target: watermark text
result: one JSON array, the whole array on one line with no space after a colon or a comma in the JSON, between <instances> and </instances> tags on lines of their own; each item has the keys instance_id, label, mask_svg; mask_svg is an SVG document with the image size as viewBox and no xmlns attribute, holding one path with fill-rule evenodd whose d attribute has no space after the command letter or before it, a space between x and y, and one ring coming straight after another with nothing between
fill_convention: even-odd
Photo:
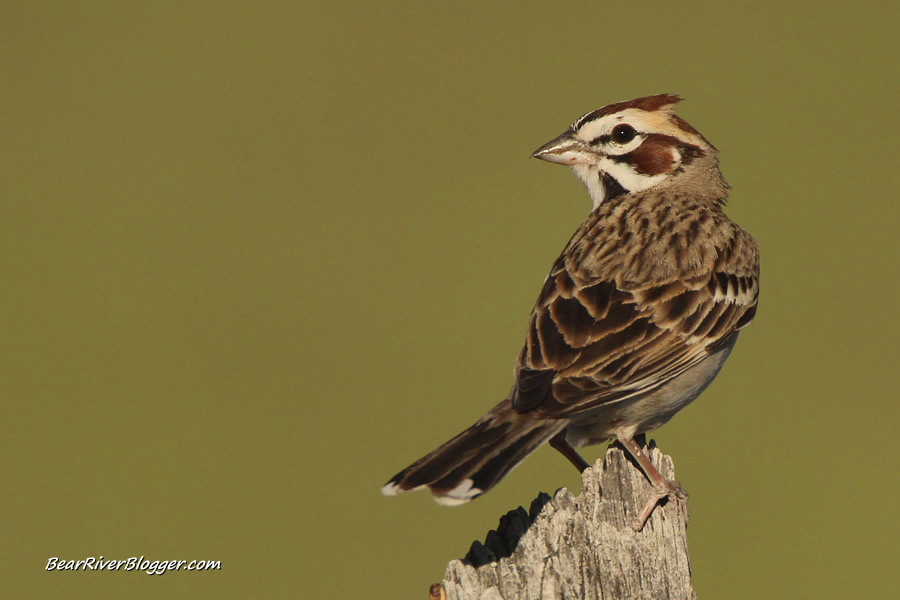
<instances>
[{"instance_id":1,"label":"watermark text","mask_svg":"<svg viewBox=\"0 0 900 600\"><path fill-rule=\"evenodd\" d=\"M65 560L58 557L51 557L45 567L45 571L131 571L142 572L152 575L161 575L169 571L185 570L190 571L221 570L221 561L207 560L156 560L152 561L143 557L131 557L123 560L107 559L100 557L89 557L78 560Z\"/></svg>"}]
</instances>

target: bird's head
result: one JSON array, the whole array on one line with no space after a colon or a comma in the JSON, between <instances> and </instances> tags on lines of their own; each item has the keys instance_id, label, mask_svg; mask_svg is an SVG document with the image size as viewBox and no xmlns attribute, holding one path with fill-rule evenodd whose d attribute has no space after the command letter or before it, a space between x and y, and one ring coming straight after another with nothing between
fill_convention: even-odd
<instances>
[{"instance_id":1,"label":"bird's head","mask_svg":"<svg viewBox=\"0 0 900 600\"><path fill-rule=\"evenodd\" d=\"M588 188L595 208L604 201L626 193L632 193L679 182L689 186L693 184L724 199L728 188L718 168L717 150L694 128L674 113L675 104L682 99L675 94L662 94L611 104L590 112L579 118L569 129L534 152L533 157L571 167Z\"/></svg>"}]
</instances>

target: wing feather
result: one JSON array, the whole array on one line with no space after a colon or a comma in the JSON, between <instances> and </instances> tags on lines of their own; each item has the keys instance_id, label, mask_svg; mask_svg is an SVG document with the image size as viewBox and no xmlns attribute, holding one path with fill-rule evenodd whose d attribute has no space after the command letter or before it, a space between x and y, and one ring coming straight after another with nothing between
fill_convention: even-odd
<instances>
[{"instance_id":1,"label":"wing feather","mask_svg":"<svg viewBox=\"0 0 900 600\"><path fill-rule=\"evenodd\" d=\"M556 263L547 278L531 317L526 342L517 365L517 382L512 396L513 407L520 412L535 410L548 417L565 417L652 391L698 364L732 334L752 320L758 299L758 265L755 245L746 233L739 229L727 246L718 249L718 260L707 269L638 285L601 277L585 278L578 269L578 262L564 253ZM734 256L744 253L744 261L734 261Z\"/></svg>"}]
</instances>

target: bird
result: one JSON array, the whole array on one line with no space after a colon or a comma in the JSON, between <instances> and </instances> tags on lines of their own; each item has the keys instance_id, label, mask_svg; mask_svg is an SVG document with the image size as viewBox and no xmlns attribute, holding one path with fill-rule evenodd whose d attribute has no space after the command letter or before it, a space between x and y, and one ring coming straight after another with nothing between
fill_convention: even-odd
<instances>
[{"instance_id":1,"label":"bird","mask_svg":"<svg viewBox=\"0 0 900 600\"><path fill-rule=\"evenodd\" d=\"M581 471L590 467L576 448L615 441L629 453L651 483L651 494L631 524L639 532L662 499L688 496L677 481L665 479L642 450L646 434L660 427L702 393L722 368L740 332L755 316L759 293L759 249L750 234L729 219L724 211L730 187L720 171L718 151L702 134L674 112L682 98L676 94L658 94L606 105L581 116L564 132L532 153L532 157L569 167L587 188L593 207L551 267L530 316L509 395L467 429L397 474L381 489L386 496L427 487L440 505L461 505L490 490L525 457L547 442Z\"/></svg>"}]
</instances>

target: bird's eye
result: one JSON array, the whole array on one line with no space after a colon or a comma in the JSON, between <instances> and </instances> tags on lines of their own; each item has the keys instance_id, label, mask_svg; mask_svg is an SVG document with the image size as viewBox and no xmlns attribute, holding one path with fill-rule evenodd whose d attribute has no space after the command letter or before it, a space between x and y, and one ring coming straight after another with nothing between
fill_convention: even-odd
<instances>
[{"instance_id":1,"label":"bird's eye","mask_svg":"<svg viewBox=\"0 0 900 600\"><path fill-rule=\"evenodd\" d=\"M633 140L636 135L635 129L629 125L625 124L620 124L615 127L612 132L612 140L618 144L625 144Z\"/></svg>"}]
</instances>

